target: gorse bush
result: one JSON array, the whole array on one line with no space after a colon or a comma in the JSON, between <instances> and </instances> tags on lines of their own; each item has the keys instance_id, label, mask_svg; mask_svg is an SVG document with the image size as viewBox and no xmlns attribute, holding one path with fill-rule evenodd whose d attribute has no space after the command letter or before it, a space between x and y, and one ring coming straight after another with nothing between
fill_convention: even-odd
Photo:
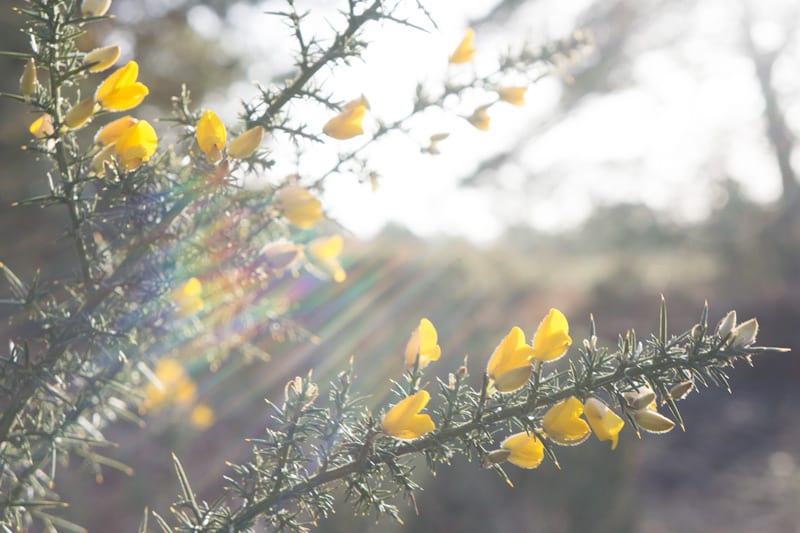
<instances>
[{"instance_id":1,"label":"gorse bush","mask_svg":"<svg viewBox=\"0 0 800 533\"><path fill-rule=\"evenodd\" d=\"M513 47L488 73L468 67L477 51L472 30L450 51L447 81L437 88L420 83L410 113L366 132L362 122L370 114L369 95L348 95L340 101L321 88L318 76L359 57L367 45L361 36L369 25L402 24L411 32L436 27L422 5L408 1L348 0L327 35L307 35L303 12L290 0L279 13L294 34L296 73L285 85L259 87L259 97L242 105L240 120L227 126L213 110L194 107L186 87L173 100L172 114L152 123L135 115L149 91L135 60L119 66L120 46L81 51L78 38L95 22L107 19L112 0L29 0L18 7L31 50L6 53L20 59L20 93L6 95L33 111L27 152L47 162L46 194L17 202L66 211L76 262L73 271L54 281L15 271L13 254L0 264L8 289L10 349L0 360L0 523L7 532L37 527L81 531L57 511L64 506L55 472L68 456L81 457L100 478L104 468L130 469L109 456L103 428L120 419L141 425L150 414L171 405L186 409L188 422L202 429L214 424L215 410L200 401L184 354L200 354L205 368L218 369L232 358L263 355L266 341L312 339L267 292L274 281L304 271L340 283L348 276L339 259L346 241L327 222L320 195L331 176L346 173L370 183L378 179L364 148L415 127L413 120L433 107L457 115L462 96L479 94L485 103L463 115L466 126L489 131L493 106L524 105L526 88L551 67L570 60L589 42L579 33L541 48ZM249 461L230 465L225 488L214 501L199 501L177 456L174 463L181 491L169 517L145 511L140 530L187 531L306 530L334 511L335 491L343 490L356 512L398 517L397 496L414 501L413 457L423 457L431 469L461 453L504 477L504 467L537 468L546 458L557 465L557 447L577 445L594 436L616 450L620 431L664 433L683 423L676 403L700 386L728 386L727 367L773 348L755 346L758 325L754 318L740 323L731 311L714 328L706 305L693 329L670 335L663 300L658 331L641 341L632 330L620 336L617 347L599 347L592 321L589 339L573 344L565 314L551 308L529 342L523 329L514 325L489 357L468 359L445 380L427 380L424 372L442 355L435 324L423 317L400 355L406 370L390 385L396 398L378 414L367 409L352 364L323 389L309 375L288 382L282 402L270 404L271 422L264 433L254 437ZM277 176L269 139L291 140L299 158L313 158L316 146L358 137L363 144L343 144L340 156L327 170L315 175ZM294 118L295 103L324 108L327 116L315 124ZM450 132L430 131L422 151L435 156ZM265 177L266 185L253 186L252 176Z\"/></svg>"}]
</instances>

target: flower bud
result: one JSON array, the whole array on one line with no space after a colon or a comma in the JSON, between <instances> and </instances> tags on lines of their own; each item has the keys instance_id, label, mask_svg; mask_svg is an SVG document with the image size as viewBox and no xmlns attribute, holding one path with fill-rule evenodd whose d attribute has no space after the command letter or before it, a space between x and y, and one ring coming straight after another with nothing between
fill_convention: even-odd
<instances>
[{"instance_id":1,"label":"flower bud","mask_svg":"<svg viewBox=\"0 0 800 533\"><path fill-rule=\"evenodd\" d=\"M733 336L732 347L735 348L743 348L748 346L755 342L758 331L758 324L757 319L753 318L748 320L736 327L731 332Z\"/></svg>"},{"instance_id":2,"label":"flower bud","mask_svg":"<svg viewBox=\"0 0 800 533\"><path fill-rule=\"evenodd\" d=\"M728 335L736 325L736 320L737 318L735 310L731 310L733 311L728 312L724 318L720 321L717 327L716 332L717 336L723 339L727 337Z\"/></svg>"},{"instance_id":3,"label":"flower bud","mask_svg":"<svg viewBox=\"0 0 800 533\"><path fill-rule=\"evenodd\" d=\"M633 411L631 414L633 418L639 427L650 433L665 433L670 431L674 428L675 424L673 421L657 412L649 409L643 409L645 410Z\"/></svg>"},{"instance_id":4,"label":"flower bud","mask_svg":"<svg viewBox=\"0 0 800 533\"><path fill-rule=\"evenodd\" d=\"M694 342L699 342L703 338L704 329L701 324L695 324L691 330L691 337Z\"/></svg>"},{"instance_id":5,"label":"flower bud","mask_svg":"<svg viewBox=\"0 0 800 533\"><path fill-rule=\"evenodd\" d=\"M645 409L655 401L656 395L649 387L644 387L637 391L625 392L623 395L629 407L634 410Z\"/></svg>"},{"instance_id":6,"label":"flower bud","mask_svg":"<svg viewBox=\"0 0 800 533\"><path fill-rule=\"evenodd\" d=\"M690 392L694 389L694 385L693 381L684 381L675 385L670 389L669 393L669 397L674 401L681 400L687 397Z\"/></svg>"},{"instance_id":7,"label":"flower bud","mask_svg":"<svg viewBox=\"0 0 800 533\"><path fill-rule=\"evenodd\" d=\"M88 98L73 106L66 114L64 120L66 126L71 129L76 129L84 125L91 117L95 109L95 102L93 98Z\"/></svg>"},{"instance_id":8,"label":"flower bud","mask_svg":"<svg viewBox=\"0 0 800 533\"><path fill-rule=\"evenodd\" d=\"M92 73L102 72L113 66L119 58L121 51L118 45L94 49L85 55L84 60L84 64L91 65L87 70Z\"/></svg>"},{"instance_id":9,"label":"flower bud","mask_svg":"<svg viewBox=\"0 0 800 533\"><path fill-rule=\"evenodd\" d=\"M105 15L111 6L112 0L84 0L81 9L83 15L87 17L99 17Z\"/></svg>"},{"instance_id":10,"label":"flower bud","mask_svg":"<svg viewBox=\"0 0 800 533\"><path fill-rule=\"evenodd\" d=\"M257 126L244 132L235 138L230 144L228 150L230 157L237 159L245 159L251 156L258 148L263 138L265 131L262 126Z\"/></svg>"},{"instance_id":11,"label":"flower bud","mask_svg":"<svg viewBox=\"0 0 800 533\"><path fill-rule=\"evenodd\" d=\"M37 74L35 60L34 58L30 58L26 64L22 75L20 79L20 90L25 99L27 103L35 91L37 83Z\"/></svg>"}]
</instances>

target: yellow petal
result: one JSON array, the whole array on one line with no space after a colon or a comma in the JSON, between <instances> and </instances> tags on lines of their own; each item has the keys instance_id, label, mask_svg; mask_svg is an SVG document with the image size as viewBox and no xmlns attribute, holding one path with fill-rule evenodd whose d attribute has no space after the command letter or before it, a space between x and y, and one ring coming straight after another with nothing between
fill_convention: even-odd
<instances>
[{"instance_id":1,"label":"yellow petal","mask_svg":"<svg viewBox=\"0 0 800 533\"><path fill-rule=\"evenodd\" d=\"M225 147L227 137L227 133L223 124L219 118L213 111L207 110L202 115L196 127L196 139L201 150L210 162L215 163L219 161L222 157L222 151Z\"/></svg>"},{"instance_id":2,"label":"yellow petal","mask_svg":"<svg viewBox=\"0 0 800 533\"><path fill-rule=\"evenodd\" d=\"M449 62L455 64L460 64L468 62L472 59L476 51L472 45L474 37L474 30L468 27L461 42L449 58Z\"/></svg>"},{"instance_id":3,"label":"yellow petal","mask_svg":"<svg viewBox=\"0 0 800 533\"><path fill-rule=\"evenodd\" d=\"M323 218L321 203L313 194L303 187L295 186L288 186L279 190L275 195L275 206L280 209L284 217L293 225L303 229L310 228ZM338 256L337 252L333 257Z\"/></svg>"},{"instance_id":4,"label":"yellow petal","mask_svg":"<svg viewBox=\"0 0 800 533\"><path fill-rule=\"evenodd\" d=\"M414 330L407 344L405 355L405 364L406 368L413 368L419 358L418 368L425 368L432 361L437 361L441 355L441 350L438 344L438 335L434 326L427 318L423 318L420 322L419 326Z\"/></svg>"},{"instance_id":5,"label":"yellow petal","mask_svg":"<svg viewBox=\"0 0 800 533\"><path fill-rule=\"evenodd\" d=\"M143 120L134 124L122 133L115 144L115 150L119 158L121 164L128 170L134 170L149 159L156 151L158 139L155 131L147 121Z\"/></svg>"},{"instance_id":6,"label":"yellow petal","mask_svg":"<svg viewBox=\"0 0 800 533\"><path fill-rule=\"evenodd\" d=\"M71 129L76 129L81 127L90 119L94 112L95 108L95 102L93 98L89 98L80 102L71 108L65 115L64 122L67 127Z\"/></svg>"},{"instance_id":7,"label":"yellow petal","mask_svg":"<svg viewBox=\"0 0 800 533\"><path fill-rule=\"evenodd\" d=\"M308 244L308 249L313 259L321 260L337 258L342 253L344 241L341 235L333 235L333 236L317 239Z\"/></svg>"},{"instance_id":8,"label":"yellow petal","mask_svg":"<svg viewBox=\"0 0 800 533\"><path fill-rule=\"evenodd\" d=\"M84 64L89 65L88 71L92 73L102 72L113 66L119 58L121 53L120 47L116 45L94 49L85 55L84 60Z\"/></svg>"},{"instance_id":9,"label":"yellow petal","mask_svg":"<svg viewBox=\"0 0 800 533\"><path fill-rule=\"evenodd\" d=\"M565 445L574 445L582 443L587 439L591 432L587 423L579 417L583 412L583 405L576 397L571 397L556 404L550 408L543 418L542 424L545 432L549 438L558 444Z\"/></svg>"},{"instance_id":10,"label":"yellow petal","mask_svg":"<svg viewBox=\"0 0 800 533\"><path fill-rule=\"evenodd\" d=\"M330 119L323 127L323 132L330 137L341 140L347 139L363 134L363 129L362 124L368 105L367 100L363 97L352 101L346 104L341 113Z\"/></svg>"},{"instance_id":11,"label":"yellow petal","mask_svg":"<svg viewBox=\"0 0 800 533\"><path fill-rule=\"evenodd\" d=\"M402 400L384 415L382 421L382 429L387 435L404 440L415 439L435 430L435 425L430 416L426 414L418 414L426 406L430 399L430 394L426 391L422 390Z\"/></svg>"},{"instance_id":12,"label":"yellow petal","mask_svg":"<svg viewBox=\"0 0 800 533\"><path fill-rule=\"evenodd\" d=\"M498 345L492 354L487 365L487 374L495 383L496 389L501 392L511 392L520 388L526 384L531 374L531 362L534 350L525 342L525 335L521 328L514 326Z\"/></svg>"},{"instance_id":13,"label":"yellow petal","mask_svg":"<svg viewBox=\"0 0 800 533\"><path fill-rule=\"evenodd\" d=\"M531 434L524 432L508 436L501 444L501 448L511 452L507 459L511 463L519 467L529 469L537 468L541 463L544 457L544 446L540 439Z\"/></svg>"},{"instance_id":14,"label":"yellow petal","mask_svg":"<svg viewBox=\"0 0 800 533\"><path fill-rule=\"evenodd\" d=\"M498 87L497 92L500 100L504 101L513 105L522 106L525 104L525 95L528 87Z\"/></svg>"},{"instance_id":15,"label":"yellow petal","mask_svg":"<svg viewBox=\"0 0 800 533\"><path fill-rule=\"evenodd\" d=\"M107 124L100 129L95 136L94 139L95 144L102 146L107 146L116 142L121 135L130 127L138 122L138 119L126 115Z\"/></svg>"},{"instance_id":16,"label":"yellow petal","mask_svg":"<svg viewBox=\"0 0 800 533\"><path fill-rule=\"evenodd\" d=\"M572 341L569 335L569 326L566 318L559 310L552 308L539 325L533 340L533 347L534 353L533 358L544 362L556 360L565 354Z\"/></svg>"},{"instance_id":17,"label":"yellow petal","mask_svg":"<svg viewBox=\"0 0 800 533\"><path fill-rule=\"evenodd\" d=\"M237 159L245 159L251 156L258 148L263 138L265 131L262 126L255 126L236 137L230 144L228 152L231 157Z\"/></svg>"},{"instance_id":18,"label":"yellow petal","mask_svg":"<svg viewBox=\"0 0 800 533\"><path fill-rule=\"evenodd\" d=\"M624 425L624 421L602 402L594 398L588 398L584 404L584 414L592 430L600 441L611 441L612 445L612 450L616 449L618 442L618 436Z\"/></svg>"},{"instance_id":19,"label":"yellow petal","mask_svg":"<svg viewBox=\"0 0 800 533\"><path fill-rule=\"evenodd\" d=\"M473 114L466 119L476 128L482 131L487 131L489 130L491 118L488 114L487 110L491 105L483 105L485 106L480 106L474 110Z\"/></svg>"},{"instance_id":20,"label":"yellow petal","mask_svg":"<svg viewBox=\"0 0 800 533\"><path fill-rule=\"evenodd\" d=\"M150 91L144 84L136 81L138 74L138 65L134 60L129 63L114 72L101 83L95 93L95 100L106 109L114 111L121 111L133 108L140 104Z\"/></svg>"}]
</instances>

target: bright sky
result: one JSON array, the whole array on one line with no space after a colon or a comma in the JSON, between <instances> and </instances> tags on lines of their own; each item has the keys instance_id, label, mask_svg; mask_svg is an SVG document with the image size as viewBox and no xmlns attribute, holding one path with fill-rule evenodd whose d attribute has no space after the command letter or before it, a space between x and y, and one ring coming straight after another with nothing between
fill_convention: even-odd
<instances>
[{"instance_id":1,"label":"bright sky","mask_svg":"<svg viewBox=\"0 0 800 533\"><path fill-rule=\"evenodd\" d=\"M526 222L546 231L559 229L584 219L593 205L621 201L642 201L658 209L673 207L677 220L701 219L721 198L715 181L726 175L741 182L747 192L758 201L773 201L780 193L780 179L765 138L761 115L763 105L750 60L742 54L741 11L728 0L705 0L666 8L633 36L630 79L620 83L620 90L586 99L565 119L556 112L564 81L559 71L529 89L526 107L493 106L490 132L480 132L461 118L488 98L480 95L415 122L410 137L399 135L386 138L370 150L381 176L377 192L349 176L335 176L328 184L324 202L329 214L359 236L370 236L388 222L400 222L418 235L452 234L480 242L495 238L509 224ZM388 122L408 112L418 79L432 86L470 66L448 67L447 58L461 38L469 20L481 16L496 2L489 0L426 2L440 29L427 34L389 23L366 35L373 42L361 63L337 71L336 78L321 80L325 89L344 102L365 94L372 106L365 128L374 132L377 118ZM290 71L290 56L284 52L292 42L286 28L262 12L277 9L282 3L270 1L258 8L239 6L230 11L226 22L237 29L230 34L210 11L200 6L191 11L190 23L206 32L220 30L224 48L233 53L252 50L255 58L249 73L252 80L263 80L276 71ZM536 44L568 35L578 26L589 2L541 0L506 22L500 31L488 29L476 35L476 70L490 69L501 51L524 40ZM788 0L759 1L754 35L759 46L768 51L783 39L783 19L793 3ZM529 137L517 159L496 171L482 188L458 187L483 161L515 143L523 136ZM309 181L335 161L337 152L362 145L363 137L314 147L300 171ZM776 64L775 84L784 96L798 87L799 48L796 41ZM340 3L329 1L309 15L308 32L328 33L328 22L341 23L335 9ZM254 92L252 84L241 82L211 102L235 118L238 100ZM450 132L437 157L419 153L429 134ZM275 168L275 177L295 172L294 159L288 146L271 146L286 164ZM799 99L783 98L789 123L800 127ZM325 122L318 109L297 111L311 122Z\"/></svg>"}]
</instances>

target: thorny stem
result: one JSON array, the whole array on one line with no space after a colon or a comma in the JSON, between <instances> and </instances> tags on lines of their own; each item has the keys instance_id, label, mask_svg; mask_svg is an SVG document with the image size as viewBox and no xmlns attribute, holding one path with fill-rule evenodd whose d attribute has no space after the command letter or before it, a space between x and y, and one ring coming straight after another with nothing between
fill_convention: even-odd
<instances>
[{"instance_id":1,"label":"thorny stem","mask_svg":"<svg viewBox=\"0 0 800 533\"><path fill-rule=\"evenodd\" d=\"M334 41L321 57L307 68L303 68L299 74L289 86L285 88L267 108L260 118L255 120L253 124L260 124L266 128L271 127L270 123L276 115L292 98L301 93L303 88L320 69L330 62L336 59L342 52L348 40L352 38L361 27L369 21L379 18L378 14L383 2L382 0L375 0L362 14L350 16L347 28L343 32L337 35Z\"/></svg>"},{"instance_id":2,"label":"thorny stem","mask_svg":"<svg viewBox=\"0 0 800 533\"><path fill-rule=\"evenodd\" d=\"M280 493L269 496L248 506L232 517L229 526L220 531L239 531L243 529L262 513L268 513L274 507L283 501L295 499L318 487L347 477L361 471L365 465L374 465L386 464L401 456L422 452L439 447L441 442L463 438L472 432L503 421L527 416L539 407L551 405L572 396L581 395L600 390L622 379L634 379L640 377L683 368L692 363L679 359L668 359L649 364L641 364L635 367L621 366L614 372L598 378L587 384L576 384L545 396L536 396L527 402L484 414L468 422L431 433L414 441L401 444L394 449L374 453L365 459L361 455L367 450L363 448L359 457L334 469L322 472ZM362 446L371 446L370 442Z\"/></svg>"}]
</instances>

